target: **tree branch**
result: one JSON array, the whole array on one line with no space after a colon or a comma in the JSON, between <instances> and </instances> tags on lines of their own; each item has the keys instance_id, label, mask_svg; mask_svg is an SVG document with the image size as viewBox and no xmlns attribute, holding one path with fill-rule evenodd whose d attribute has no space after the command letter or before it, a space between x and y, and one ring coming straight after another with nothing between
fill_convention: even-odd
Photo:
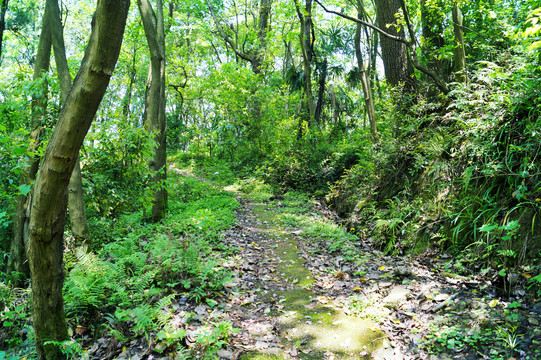
<instances>
[{"instance_id":1,"label":"tree branch","mask_svg":"<svg viewBox=\"0 0 541 360\"><path fill-rule=\"evenodd\" d=\"M232 48L236 55L243 59L243 60L247 61L251 63L254 61L253 58L242 52L238 50L234 43L224 32L217 19L214 11L209 1L210 0L206 0L206 2L212 17L221 36L226 43Z\"/></svg>"},{"instance_id":2,"label":"tree branch","mask_svg":"<svg viewBox=\"0 0 541 360\"><path fill-rule=\"evenodd\" d=\"M321 6L325 12L337 15L343 18L366 26L376 31L385 37L405 44L409 51L409 56L413 66L418 70L424 73L434 81L436 85L443 93L448 94L450 91L445 81L435 72L423 66L418 60L416 55L415 40L414 33L403 1L401 1L411 39L413 40L409 41L398 36L395 36L388 33L376 26L360 19L346 15L345 14L327 9L319 0L314 1Z\"/></svg>"},{"instance_id":3,"label":"tree branch","mask_svg":"<svg viewBox=\"0 0 541 360\"><path fill-rule=\"evenodd\" d=\"M387 38L400 42L408 46L411 44L408 41L398 36L392 35L388 33L376 26L360 19L353 17L349 16L345 14L327 9L319 0L315 0L317 4L321 6L325 12L329 13L334 14L345 19L364 25L376 31Z\"/></svg>"}]
</instances>

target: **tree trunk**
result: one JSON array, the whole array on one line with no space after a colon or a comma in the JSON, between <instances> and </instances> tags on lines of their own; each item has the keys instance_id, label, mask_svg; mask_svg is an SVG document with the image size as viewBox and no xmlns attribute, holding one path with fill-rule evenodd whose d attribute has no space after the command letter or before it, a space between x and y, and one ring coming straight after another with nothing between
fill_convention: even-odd
<instances>
[{"instance_id":1,"label":"tree trunk","mask_svg":"<svg viewBox=\"0 0 541 360\"><path fill-rule=\"evenodd\" d=\"M319 126L320 124L321 117L323 110L323 106L325 90L327 74L328 64L326 57L323 62L322 67L319 78L318 98L317 103L315 110L314 119L315 124Z\"/></svg>"},{"instance_id":2,"label":"tree trunk","mask_svg":"<svg viewBox=\"0 0 541 360\"><path fill-rule=\"evenodd\" d=\"M1 63L3 39L3 36L5 28L5 16L8 6L8 0L3 0L0 4L0 65Z\"/></svg>"},{"instance_id":3,"label":"tree trunk","mask_svg":"<svg viewBox=\"0 0 541 360\"><path fill-rule=\"evenodd\" d=\"M91 243L91 239L88 224L84 202L84 196L82 180L79 155L78 156L72 173L70 179L68 189L68 205L72 236L73 234L76 246L84 246L89 247Z\"/></svg>"},{"instance_id":4,"label":"tree trunk","mask_svg":"<svg viewBox=\"0 0 541 360\"><path fill-rule=\"evenodd\" d=\"M406 45L397 41L388 38L380 34L380 41L384 66L385 76L390 85L402 87L405 92L416 92L416 83L413 68L408 59L407 49ZM378 27L390 34L405 38L404 26L398 24L395 14L399 12L401 8L401 0L376 0L377 18Z\"/></svg>"},{"instance_id":5,"label":"tree trunk","mask_svg":"<svg viewBox=\"0 0 541 360\"><path fill-rule=\"evenodd\" d=\"M462 13L460 9L456 3L452 7L453 27L455 40L454 41L454 62L455 80L462 83L467 82L466 63L466 59L464 43L463 28L462 21L463 23Z\"/></svg>"},{"instance_id":6,"label":"tree trunk","mask_svg":"<svg viewBox=\"0 0 541 360\"><path fill-rule=\"evenodd\" d=\"M72 233L75 239L77 245L90 245L90 236L83 198L83 193L81 171L79 158L77 158L75 166L70 179L68 194L68 206ZM56 65L59 79L60 88L62 103L64 103L71 86L71 77L66 56L65 46L63 34L63 29L61 21L61 12L58 4L58 0L47 0L46 5L49 9L49 20Z\"/></svg>"},{"instance_id":7,"label":"tree trunk","mask_svg":"<svg viewBox=\"0 0 541 360\"><path fill-rule=\"evenodd\" d=\"M7 269L8 273L18 272L20 274L14 278L14 285L21 286L23 282L30 274L30 269L27 260L26 252L28 235L28 222L30 215L29 196L22 195L18 195L15 213L11 246ZM42 96L35 97L32 101L32 120L30 138L30 143L28 151L32 153L37 153L44 133L43 122L48 99L47 96L48 88L46 82L43 82ZM51 45L52 41L51 37L49 19L49 10L46 6L42 20L42 30L40 35L34 68L33 79L36 80L40 79L49 68L50 63ZM29 185L35 179L39 164L39 157L37 155L30 159L28 164L23 170L20 176L20 185Z\"/></svg>"},{"instance_id":8,"label":"tree trunk","mask_svg":"<svg viewBox=\"0 0 541 360\"><path fill-rule=\"evenodd\" d=\"M314 125L315 111L312 87L311 68L311 64L313 56L313 44L312 31L313 27L312 16L312 0L305 0L305 5L302 10L297 0L294 0L298 17L300 22L300 43L303 60L304 82L304 106L305 115L300 117L306 119L310 127ZM302 119L299 123L299 129L298 136L302 137Z\"/></svg>"},{"instance_id":9,"label":"tree trunk","mask_svg":"<svg viewBox=\"0 0 541 360\"><path fill-rule=\"evenodd\" d=\"M46 341L62 341L67 339L67 331L63 307L62 289L65 272L63 264L63 237L67 200L67 189L70 177L77 160L78 153L106 89L118 58L129 6L129 0L98 0L97 8L92 21L92 33L79 71L59 115L59 119L50 139L35 183L32 197L29 233L29 260L32 277L32 314L35 333L37 354L39 359L59 359L63 357L58 346L51 344L44 345Z\"/></svg>"},{"instance_id":10,"label":"tree trunk","mask_svg":"<svg viewBox=\"0 0 541 360\"><path fill-rule=\"evenodd\" d=\"M137 44L134 44L133 54L131 68L129 71L129 75L128 84L127 90L122 102L123 111L123 115L128 119L130 114L130 109L133 90L133 86L135 82L137 73L136 65L137 55Z\"/></svg>"},{"instance_id":11,"label":"tree trunk","mask_svg":"<svg viewBox=\"0 0 541 360\"><path fill-rule=\"evenodd\" d=\"M372 142L377 142L379 138L377 127L374 99L372 93L370 78L368 74L368 69L364 65L360 43L361 37L361 24L356 22L355 45L355 52L359 71L361 75L361 80L362 88L365 100L365 106L370 125L371 135ZM361 0L357 0L358 18L363 19L362 4Z\"/></svg>"},{"instance_id":12,"label":"tree trunk","mask_svg":"<svg viewBox=\"0 0 541 360\"><path fill-rule=\"evenodd\" d=\"M167 206L167 192L165 187L166 173L166 128L165 107L166 103L165 92L165 42L162 0L157 0L157 10L155 14L148 0L138 0L138 5L142 19L147 42L151 56L151 66L147 83L147 91L144 116L144 121L149 131L155 134L156 149L154 155L149 164L150 169L154 174L153 178L154 194L152 209L152 220L156 222L164 218Z\"/></svg>"}]
</instances>

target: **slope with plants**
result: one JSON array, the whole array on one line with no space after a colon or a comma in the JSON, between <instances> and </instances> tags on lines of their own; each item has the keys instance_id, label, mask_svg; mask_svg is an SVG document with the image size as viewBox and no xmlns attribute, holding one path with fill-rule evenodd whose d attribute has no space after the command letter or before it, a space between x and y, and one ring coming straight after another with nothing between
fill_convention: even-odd
<instances>
[{"instance_id":1,"label":"slope with plants","mask_svg":"<svg viewBox=\"0 0 541 360\"><path fill-rule=\"evenodd\" d=\"M421 104L411 109L406 119L400 117L400 135L368 150L360 150L358 155L361 160L344 174L343 178L333 185L328 200L332 205L362 237L369 237L381 248L393 253L421 252L429 248L445 250L455 255L457 263L476 271L493 274L500 290L510 295L526 286L535 292L539 290L539 277L529 278L538 272L541 244L541 224L538 217L541 206L541 181L539 163L540 144L538 139L541 126L540 117L538 67L520 55L503 54L496 62L479 62L469 84L456 87L447 101Z\"/></svg>"}]
</instances>

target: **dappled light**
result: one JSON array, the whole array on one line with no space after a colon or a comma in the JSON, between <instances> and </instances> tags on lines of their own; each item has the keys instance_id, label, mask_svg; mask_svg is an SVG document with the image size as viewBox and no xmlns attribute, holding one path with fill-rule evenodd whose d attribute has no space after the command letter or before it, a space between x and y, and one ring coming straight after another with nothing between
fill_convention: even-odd
<instances>
[{"instance_id":1,"label":"dappled light","mask_svg":"<svg viewBox=\"0 0 541 360\"><path fill-rule=\"evenodd\" d=\"M0 11L0 360L259 360L426 360L540 360L541 356L541 1L343 0L249 0L243 1L179 0L1 0Z\"/></svg>"}]
</instances>

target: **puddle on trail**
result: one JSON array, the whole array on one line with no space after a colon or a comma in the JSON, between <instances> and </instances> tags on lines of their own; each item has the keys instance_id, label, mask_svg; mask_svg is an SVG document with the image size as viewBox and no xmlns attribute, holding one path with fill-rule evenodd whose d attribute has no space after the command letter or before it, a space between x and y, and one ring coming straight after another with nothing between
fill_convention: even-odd
<instances>
[{"instance_id":1,"label":"puddle on trail","mask_svg":"<svg viewBox=\"0 0 541 360\"><path fill-rule=\"evenodd\" d=\"M304 261L298 249L298 242L290 232L282 228L277 216L264 204L253 204L253 211L257 218L257 230L269 240L268 244L272 248L279 263L277 272L283 280L293 284L288 290L274 292L281 300L283 307L282 311L276 315L280 328L282 341L288 348L294 349L288 353L294 358L307 359L381 359L393 353L391 349L385 336L374 322L346 315L343 311L333 308L331 299L325 305L318 300L318 296L312 290L315 280L308 269L304 265ZM241 359L290 359L287 354L248 354Z\"/></svg>"}]
</instances>

